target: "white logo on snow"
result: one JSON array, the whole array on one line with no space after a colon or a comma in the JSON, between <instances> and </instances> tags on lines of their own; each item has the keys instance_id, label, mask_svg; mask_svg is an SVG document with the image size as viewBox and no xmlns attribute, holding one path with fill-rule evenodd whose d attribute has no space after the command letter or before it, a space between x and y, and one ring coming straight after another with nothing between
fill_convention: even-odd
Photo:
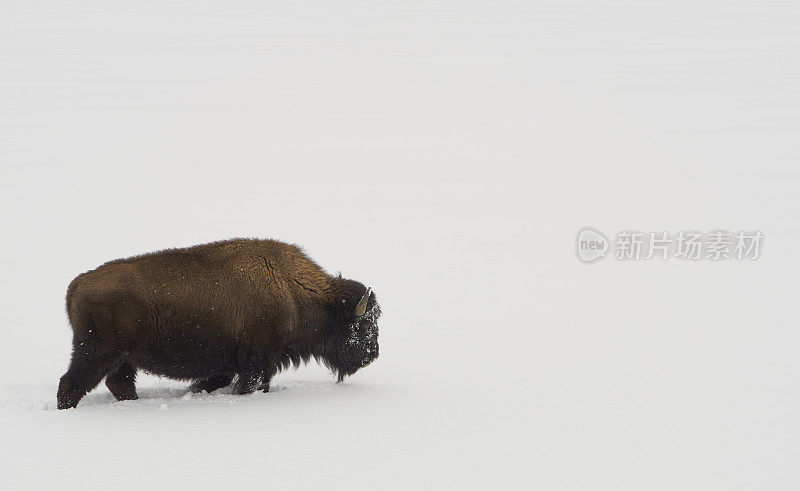
<instances>
[{"instance_id":1,"label":"white logo on snow","mask_svg":"<svg viewBox=\"0 0 800 491\"><path fill-rule=\"evenodd\" d=\"M609 246L609 242L606 236L601 232L590 227L585 227L578 233L576 245L576 251L580 260L586 263L592 263L606 256Z\"/></svg>"},{"instance_id":2,"label":"white logo on snow","mask_svg":"<svg viewBox=\"0 0 800 491\"><path fill-rule=\"evenodd\" d=\"M613 249L613 257L617 260L625 261L632 260L650 260L654 258L665 260L672 258L686 261L703 260L713 261L734 260L757 260L760 256L764 235L761 231L747 232L734 232L719 230L707 233L680 231L674 235L666 231L658 232L649 232L621 231L615 237L615 242L611 242L602 232L590 227L585 227L579 231L576 241L576 254L583 263L592 263L607 256L609 249Z\"/></svg>"}]
</instances>

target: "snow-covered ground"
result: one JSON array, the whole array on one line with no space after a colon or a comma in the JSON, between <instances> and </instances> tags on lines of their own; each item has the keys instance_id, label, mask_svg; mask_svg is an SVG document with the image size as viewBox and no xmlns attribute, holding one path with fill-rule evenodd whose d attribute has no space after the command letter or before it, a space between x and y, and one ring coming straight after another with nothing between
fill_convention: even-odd
<instances>
[{"instance_id":1,"label":"snow-covered ground","mask_svg":"<svg viewBox=\"0 0 800 491\"><path fill-rule=\"evenodd\" d=\"M0 299L0 489L219 489L231 487L366 489L497 489L674 490L797 489L800 484L800 401L796 286L799 238L800 8L795 3L750 1L338 2L42 1L0 0ZM57 381L69 363L70 333L63 307L65 286L78 274L116 257L238 236L271 237L301 244L322 266L372 286L381 302L381 358L340 385L318 365L279 374L269 395L187 394L183 383L142 375L139 401L116 403L102 384L73 411L54 410ZM766 238L758 261L602 261L587 266L576 259L574 237L584 225L604 231L761 230Z\"/></svg>"}]
</instances>

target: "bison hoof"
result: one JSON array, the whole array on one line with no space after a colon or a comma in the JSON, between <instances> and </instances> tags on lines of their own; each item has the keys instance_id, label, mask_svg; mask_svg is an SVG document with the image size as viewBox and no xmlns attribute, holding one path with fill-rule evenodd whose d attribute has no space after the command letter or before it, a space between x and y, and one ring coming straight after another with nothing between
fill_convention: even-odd
<instances>
[{"instance_id":1,"label":"bison hoof","mask_svg":"<svg viewBox=\"0 0 800 491\"><path fill-rule=\"evenodd\" d=\"M59 395L57 399L57 407L59 410L75 408L77 407L79 401L79 397L72 395Z\"/></svg>"},{"instance_id":2,"label":"bison hoof","mask_svg":"<svg viewBox=\"0 0 800 491\"><path fill-rule=\"evenodd\" d=\"M68 379L62 378L59 384L57 396L57 406L58 410L65 409L75 408L83 395L72 388L72 385Z\"/></svg>"}]
</instances>

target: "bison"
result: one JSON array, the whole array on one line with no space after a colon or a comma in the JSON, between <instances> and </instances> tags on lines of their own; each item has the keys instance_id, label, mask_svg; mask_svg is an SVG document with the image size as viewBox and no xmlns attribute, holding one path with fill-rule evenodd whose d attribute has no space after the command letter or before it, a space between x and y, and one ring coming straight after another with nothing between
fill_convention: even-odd
<instances>
[{"instance_id":1,"label":"bison","mask_svg":"<svg viewBox=\"0 0 800 491\"><path fill-rule=\"evenodd\" d=\"M57 397L59 410L73 407L106 376L106 386L117 400L137 400L135 381L137 370L191 382L188 390L212 392L235 381L233 391L236 395L269 390L271 378L280 370L314 359L328 366L338 377L339 382L379 357L377 320L381 313L374 293L357 281L329 275L298 247L274 240L235 239L178 249L170 249L109 262L76 277L67 288L66 309L73 332L73 350L70 366L59 382Z\"/></svg>"}]
</instances>

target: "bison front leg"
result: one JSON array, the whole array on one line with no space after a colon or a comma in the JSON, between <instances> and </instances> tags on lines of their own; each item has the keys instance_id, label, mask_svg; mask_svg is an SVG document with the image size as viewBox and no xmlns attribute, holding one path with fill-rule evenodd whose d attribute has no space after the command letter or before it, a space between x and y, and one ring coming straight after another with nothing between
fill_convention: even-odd
<instances>
[{"instance_id":1,"label":"bison front leg","mask_svg":"<svg viewBox=\"0 0 800 491\"><path fill-rule=\"evenodd\" d=\"M189 391L195 393L205 391L209 393L215 390L228 386L232 381L234 376L231 374L218 374L203 380L196 381L189 386Z\"/></svg>"},{"instance_id":2,"label":"bison front leg","mask_svg":"<svg viewBox=\"0 0 800 491\"><path fill-rule=\"evenodd\" d=\"M270 391L270 385L272 376L273 377L277 370L274 370L268 373L266 371L264 375L261 379L257 387L257 390L267 393Z\"/></svg>"},{"instance_id":3,"label":"bison front leg","mask_svg":"<svg viewBox=\"0 0 800 491\"><path fill-rule=\"evenodd\" d=\"M268 392L271 379L277 371L275 364L271 362L270 358L267 356L249 353L240 353L238 361L239 367L239 374L233 390L234 394L249 394L257 390Z\"/></svg>"},{"instance_id":4,"label":"bison front leg","mask_svg":"<svg viewBox=\"0 0 800 491\"><path fill-rule=\"evenodd\" d=\"M257 390L264 392L269 392L271 380L277 370L263 370L259 372L254 372L240 373L233 391L236 394L249 394Z\"/></svg>"},{"instance_id":5,"label":"bison front leg","mask_svg":"<svg viewBox=\"0 0 800 491\"><path fill-rule=\"evenodd\" d=\"M118 368L107 375L105 383L107 387L112 394L118 401L127 400L137 400L138 398L135 387L136 369L127 362L123 362Z\"/></svg>"}]
</instances>

